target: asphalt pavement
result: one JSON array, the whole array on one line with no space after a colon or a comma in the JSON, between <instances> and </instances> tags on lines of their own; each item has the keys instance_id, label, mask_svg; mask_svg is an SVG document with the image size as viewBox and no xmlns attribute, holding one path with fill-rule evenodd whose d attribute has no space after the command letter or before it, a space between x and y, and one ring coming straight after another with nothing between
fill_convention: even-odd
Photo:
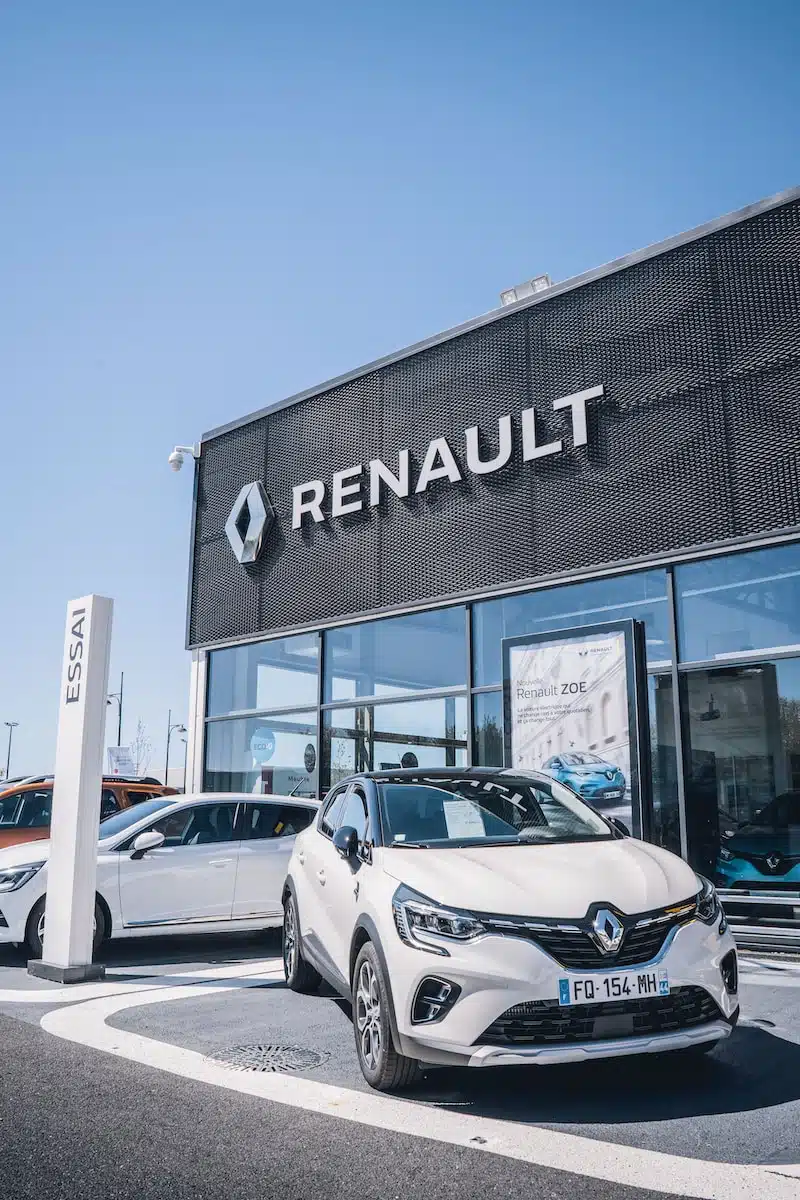
<instances>
[{"instance_id":1,"label":"asphalt pavement","mask_svg":"<svg viewBox=\"0 0 800 1200\"><path fill-rule=\"evenodd\" d=\"M800 1158L800 965L780 961L743 963L743 1020L731 1038L707 1060L691 1065L673 1057L619 1060L585 1066L460 1070L431 1069L399 1108L401 1119L366 1087L357 1066L348 1006L330 994L302 998L285 991L276 966L276 937L119 943L106 949L106 989L119 1010L100 1017L85 998L68 1004L71 1031L56 1037L39 1027L44 1014L65 1014L65 989L34 983L13 950L0 950L0 1033L3 1049L0 1095L2 1197L57 1198L303 1197L332 1194L344 1197L606 1197L622 1200L635 1197L727 1194L723 1178L715 1194L714 1164L764 1164L785 1195L800 1195L800 1174L790 1177ZM633 1176L642 1187L625 1186L625 1169L614 1166L615 1181L590 1177L592 1155L570 1159L558 1170L537 1161L514 1161L513 1143L528 1131L575 1136L574 1146L594 1147L603 1161L653 1163ZM313 1100L286 1093L288 1103L236 1090L252 1074L235 1068L283 1066ZM222 1086L180 1075L179 1054L229 1073ZM670 1167L681 1159L697 1166L697 1191L670 1190ZM480 1152L498 1129L508 1129L510 1151ZM110 1053L92 1047L93 1028L103 1028ZM157 1069L161 1046L174 1057Z\"/></svg>"}]
</instances>

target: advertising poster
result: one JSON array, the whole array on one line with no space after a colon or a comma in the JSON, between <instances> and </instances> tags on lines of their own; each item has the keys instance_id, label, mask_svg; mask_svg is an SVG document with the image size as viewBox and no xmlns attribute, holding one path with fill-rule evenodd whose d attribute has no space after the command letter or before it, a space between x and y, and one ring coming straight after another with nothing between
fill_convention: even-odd
<instances>
[{"instance_id":1,"label":"advertising poster","mask_svg":"<svg viewBox=\"0 0 800 1200\"><path fill-rule=\"evenodd\" d=\"M636 683L633 621L614 625L584 627L552 634L504 639L505 732L507 765L541 771L566 784L606 816L620 819L631 831L638 831L640 810Z\"/></svg>"}]
</instances>

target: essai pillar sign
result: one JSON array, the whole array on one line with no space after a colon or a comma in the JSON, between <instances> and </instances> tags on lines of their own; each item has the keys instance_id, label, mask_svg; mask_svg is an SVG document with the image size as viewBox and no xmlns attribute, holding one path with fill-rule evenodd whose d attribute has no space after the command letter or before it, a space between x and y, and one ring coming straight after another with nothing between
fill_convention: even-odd
<instances>
[{"instance_id":1,"label":"essai pillar sign","mask_svg":"<svg viewBox=\"0 0 800 1200\"><path fill-rule=\"evenodd\" d=\"M45 917L43 961L29 963L30 974L67 983L102 977L103 968L92 963L97 860L97 848L113 603L108 597L89 595L68 604L60 696Z\"/></svg>"}]
</instances>

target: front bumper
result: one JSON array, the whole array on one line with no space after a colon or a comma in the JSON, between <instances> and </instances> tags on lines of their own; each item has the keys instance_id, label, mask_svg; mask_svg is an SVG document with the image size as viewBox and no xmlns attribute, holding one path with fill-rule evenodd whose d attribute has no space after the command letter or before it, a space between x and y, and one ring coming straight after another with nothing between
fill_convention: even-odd
<instances>
[{"instance_id":1,"label":"front bumper","mask_svg":"<svg viewBox=\"0 0 800 1200\"><path fill-rule=\"evenodd\" d=\"M715 869L717 885L721 888L741 891L746 894L748 889L752 889L755 894L774 894L779 895L785 892L789 903L800 896L800 863L794 866L783 874L767 874L760 871L756 865L746 860L735 857L727 862L718 858Z\"/></svg>"},{"instance_id":2,"label":"front bumper","mask_svg":"<svg viewBox=\"0 0 800 1200\"><path fill-rule=\"evenodd\" d=\"M662 1053L720 1041L728 1037L734 1025L726 1021L721 1020L706 1025L676 1033L579 1043L562 1046L528 1047L520 1046L510 1047L482 1046L471 1055L467 1065L474 1067L532 1064L546 1065L550 1064L584 1062L605 1058L652 1053Z\"/></svg>"},{"instance_id":3,"label":"front bumper","mask_svg":"<svg viewBox=\"0 0 800 1200\"><path fill-rule=\"evenodd\" d=\"M519 1062L534 1063L587 1061L596 1058L679 1049L728 1037L738 1009L738 997L725 989L720 963L736 945L729 931L719 936L717 923L709 927L696 920L670 933L657 957L633 970L656 965L668 972L671 995L679 989L702 989L714 1002L709 1020L684 1029L586 1041L549 1042L545 1045L485 1044L480 1040L509 1009L539 1001L558 1002L560 980L570 976L605 975L621 969L612 966L598 970L568 970L533 942L520 937L488 935L466 946L454 946L449 957L437 956L405 946L396 938L386 950L401 1052L427 1062L482 1066ZM451 1010L439 1020L426 1024L411 1024L412 1001L420 984L427 976L437 976L457 984L461 994Z\"/></svg>"}]
</instances>

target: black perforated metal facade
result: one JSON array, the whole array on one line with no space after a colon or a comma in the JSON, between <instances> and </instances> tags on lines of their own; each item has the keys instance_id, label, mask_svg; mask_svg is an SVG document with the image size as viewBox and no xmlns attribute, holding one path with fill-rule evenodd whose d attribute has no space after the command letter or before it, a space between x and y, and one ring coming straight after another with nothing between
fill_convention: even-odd
<instances>
[{"instance_id":1,"label":"black perforated metal facade","mask_svg":"<svg viewBox=\"0 0 800 1200\"><path fill-rule=\"evenodd\" d=\"M523 307L205 441L198 473L188 643L197 646L478 591L800 525L800 201L794 200ZM292 486L376 458L396 467L398 451L409 447L417 467L431 439L445 434L463 466L463 429L476 423L492 440L499 416L536 405L548 436L565 436L566 418L549 410L553 399L602 382L606 395L589 407L589 445L534 463L522 463L519 443L509 464L497 474L432 485L424 495L403 500L390 496L378 510L291 530ZM260 478L279 515L259 562L246 568L236 562L223 529L241 485Z\"/></svg>"}]
</instances>

